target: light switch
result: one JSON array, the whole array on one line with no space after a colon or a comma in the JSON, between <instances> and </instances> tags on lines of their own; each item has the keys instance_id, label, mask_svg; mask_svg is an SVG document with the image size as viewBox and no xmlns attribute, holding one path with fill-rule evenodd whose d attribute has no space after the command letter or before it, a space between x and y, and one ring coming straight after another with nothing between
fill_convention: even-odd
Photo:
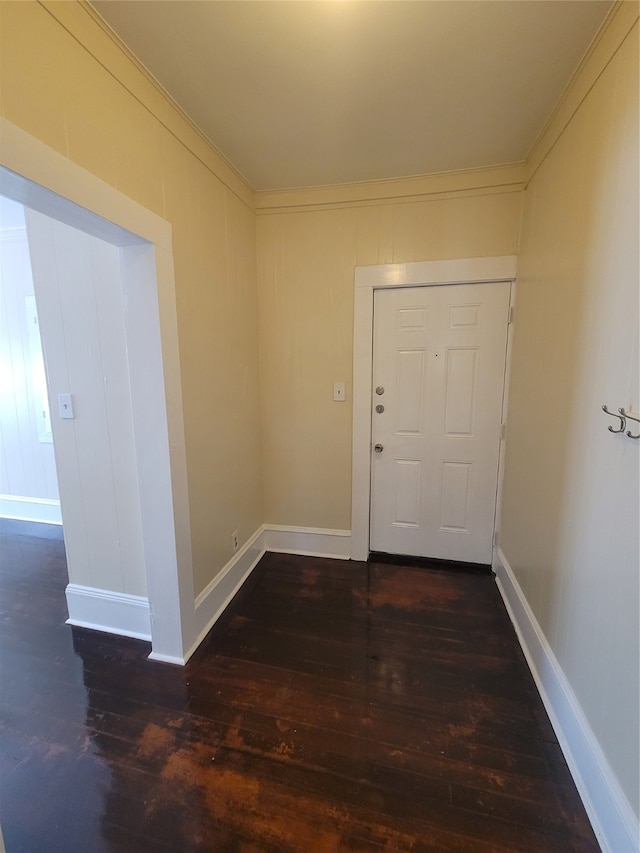
<instances>
[{"instance_id":1,"label":"light switch","mask_svg":"<svg viewBox=\"0 0 640 853\"><path fill-rule=\"evenodd\" d=\"M340 402L345 401L345 395L346 397L345 388L345 382L335 382L333 388L333 400Z\"/></svg>"},{"instance_id":2,"label":"light switch","mask_svg":"<svg viewBox=\"0 0 640 853\"><path fill-rule=\"evenodd\" d=\"M63 394L58 394L59 412L61 419L71 419L75 418L73 408L72 395L68 393Z\"/></svg>"}]
</instances>

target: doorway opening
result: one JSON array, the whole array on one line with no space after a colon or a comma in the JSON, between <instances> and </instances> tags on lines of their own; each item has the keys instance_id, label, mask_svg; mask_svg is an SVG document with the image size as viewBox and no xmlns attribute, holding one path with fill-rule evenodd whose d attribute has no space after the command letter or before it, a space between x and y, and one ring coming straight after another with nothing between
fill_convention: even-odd
<instances>
[{"instance_id":1,"label":"doorway opening","mask_svg":"<svg viewBox=\"0 0 640 853\"><path fill-rule=\"evenodd\" d=\"M93 577L74 572L84 561L71 559L72 552L90 551L96 564L108 565L97 535L101 507L96 484L110 479L113 502L124 496L122 490L114 487L118 448L92 455L89 440L82 460L56 441L56 457L71 581L67 590L71 623L151 639L153 659L182 663L193 636L193 598L184 441L176 325L170 225L24 133L15 145L25 173L35 171L41 180L50 179L65 195L61 195L7 168L0 166L0 193L28 209L27 218L40 227L40 246L73 266L76 253L64 244L59 229L103 242L111 251L117 271L115 290L103 289L102 297L119 299L119 331L103 328L99 343L106 361L126 358L126 379L110 389L113 397L106 408L129 403L130 439L129 458L133 463L129 494L136 491L140 533L138 553L142 566L142 584L127 592L130 575L120 580L104 572ZM93 424L104 430L104 413L87 394L89 383L74 397L74 388L61 386L58 372L55 387L49 374L49 402L67 393L76 417L63 423L89 435ZM35 281L36 298L44 325L61 324L70 317L81 329L83 314L74 317L77 306L59 292L53 300L53 289ZM72 503L88 507L94 518L93 534L81 523ZM60 363L82 359L82 354L69 348L69 342ZM12 156L11 133L2 156ZM52 407L54 434L62 421L56 421L57 409ZM45 360L50 374L49 356L45 340ZM85 201L86 208L69 199L74 197Z\"/></svg>"}]
</instances>

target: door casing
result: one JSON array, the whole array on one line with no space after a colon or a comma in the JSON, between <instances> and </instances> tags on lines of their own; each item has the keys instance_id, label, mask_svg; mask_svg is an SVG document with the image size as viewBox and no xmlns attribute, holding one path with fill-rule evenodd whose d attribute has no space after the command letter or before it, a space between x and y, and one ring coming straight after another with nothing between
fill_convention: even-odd
<instances>
[{"instance_id":1,"label":"door casing","mask_svg":"<svg viewBox=\"0 0 640 853\"><path fill-rule=\"evenodd\" d=\"M121 251L123 284L128 297L129 365L137 451L148 595L151 615L152 659L184 664L185 650L191 648L196 637L184 429L180 377L171 224L0 116L1 155L0 188L5 196L119 247ZM153 434L162 442L162 454L157 453L157 444L146 439Z\"/></svg>"},{"instance_id":2,"label":"door casing","mask_svg":"<svg viewBox=\"0 0 640 853\"><path fill-rule=\"evenodd\" d=\"M369 529L371 457L371 411L374 291L378 288L467 284L502 281L514 283L516 278L517 256L508 256L429 261L357 267L355 271L353 375L352 492L351 551L352 560L367 560L369 553ZM506 411L512 334L510 325L508 337L503 422ZM499 523L500 500L504 445L503 441L500 454L498 498L496 512L496 530ZM511 304L514 304L515 287L511 288Z\"/></svg>"}]
</instances>

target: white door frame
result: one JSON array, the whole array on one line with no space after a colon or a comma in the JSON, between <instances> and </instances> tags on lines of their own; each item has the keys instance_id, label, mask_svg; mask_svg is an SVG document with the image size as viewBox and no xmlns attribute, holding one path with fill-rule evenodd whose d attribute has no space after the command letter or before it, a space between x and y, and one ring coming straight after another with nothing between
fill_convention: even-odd
<instances>
[{"instance_id":1,"label":"white door frame","mask_svg":"<svg viewBox=\"0 0 640 853\"><path fill-rule=\"evenodd\" d=\"M149 607L153 659L182 664L195 636L194 601L185 444L178 342L171 224L5 119L0 117L0 188L3 194L49 216L120 247L124 291L128 295L127 330L130 381Z\"/></svg>"},{"instance_id":2,"label":"white door frame","mask_svg":"<svg viewBox=\"0 0 640 853\"><path fill-rule=\"evenodd\" d=\"M374 290L380 288L515 281L517 256L506 256L430 261L355 267L353 374L352 512L351 527L351 557L355 560L367 560L369 553L369 535L371 444L371 402L373 347L373 316Z\"/></svg>"}]
</instances>

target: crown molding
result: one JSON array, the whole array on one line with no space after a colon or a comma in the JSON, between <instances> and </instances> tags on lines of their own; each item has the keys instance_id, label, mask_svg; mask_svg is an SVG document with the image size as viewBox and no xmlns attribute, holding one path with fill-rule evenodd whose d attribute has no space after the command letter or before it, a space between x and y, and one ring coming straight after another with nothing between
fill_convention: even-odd
<instances>
[{"instance_id":1,"label":"crown molding","mask_svg":"<svg viewBox=\"0 0 640 853\"><path fill-rule=\"evenodd\" d=\"M203 133L155 78L86 0L75 2L57 2L53 0L38 0L39 5L49 14L144 108L197 159L231 191L250 208L254 210L254 189L239 171L215 146Z\"/></svg>"}]
</instances>

